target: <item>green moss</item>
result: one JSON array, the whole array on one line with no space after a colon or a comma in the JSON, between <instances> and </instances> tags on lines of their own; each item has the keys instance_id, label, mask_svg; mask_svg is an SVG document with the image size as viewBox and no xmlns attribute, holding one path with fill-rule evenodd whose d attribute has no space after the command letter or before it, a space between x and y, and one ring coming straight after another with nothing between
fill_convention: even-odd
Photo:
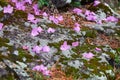
<instances>
[{"instance_id":1,"label":"green moss","mask_svg":"<svg viewBox=\"0 0 120 80\"><path fill-rule=\"evenodd\" d=\"M0 0L0 4L2 7L7 6L8 3L4 0Z\"/></svg>"}]
</instances>

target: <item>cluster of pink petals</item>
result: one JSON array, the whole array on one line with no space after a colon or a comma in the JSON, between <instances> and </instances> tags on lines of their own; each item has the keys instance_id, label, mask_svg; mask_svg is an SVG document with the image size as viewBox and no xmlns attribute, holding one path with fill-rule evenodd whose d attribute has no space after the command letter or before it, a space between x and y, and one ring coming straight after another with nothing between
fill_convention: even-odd
<instances>
[{"instance_id":1,"label":"cluster of pink petals","mask_svg":"<svg viewBox=\"0 0 120 80\"><path fill-rule=\"evenodd\" d=\"M0 31L3 27L3 23L0 23Z\"/></svg>"},{"instance_id":2,"label":"cluster of pink petals","mask_svg":"<svg viewBox=\"0 0 120 80\"><path fill-rule=\"evenodd\" d=\"M113 16L110 16L106 18L105 21L108 22L118 22L118 19L117 18Z\"/></svg>"},{"instance_id":3,"label":"cluster of pink petals","mask_svg":"<svg viewBox=\"0 0 120 80\"><path fill-rule=\"evenodd\" d=\"M17 2L15 3L16 7L17 10L21 10L25 11L26 6L25 8L25 2L23 1L19 2Z\"/></svg>"},{"instance_id":4,"label":"cluster of pink petals","mask_svg":"<svg viewBox=\"0 0 120 80\"><path fill-rule=\"evenodd\" d=\"M65 51L70 49L71 47L71 46L67 44L67 41L63 41L65 42L60 46L60 50ZM80 44L79 43L77 40L76 42L72 42L72 47L76 47Z\"/></svg>"},{"instance_id":5,"label":"cluster of pink petals","mask_svg":"<svg viewBox=\"0 0 120 80\"><path fill-rule=\"evenodd\" d=\"M47 69L48 68L43 65L36 65L36 66L32 68L32 70L37 71L42 73L43 75L48 76L50 75L50 71Z\"/></svg>"},{"instance_id":6,"label":"cluster of pink petals","mask_svg":"<svg viewBox=\"0 0 120 80\"><path fill-rule=\"evenodd\" d=\"M94 5L92 6L96 6L100 4L100 1L96 0L94 1Z\"/></svg>"},{"instance_id":7,"label":"cluster of pink petals","mask_svg":"<svg viewBox=\"0 0 120 80\"><path fill-rule=\"evenodd\" d=\"M13 7L11 5L7 5L7 6L3 8L3 13L7 13L11 14L13 11Z\"/></svg>"},{"instance_id":8,"label":"cluster of pink petals","mask_svg":"<svg viewBox=\"0 0 120 80\"><path fill-rule=\"evenodd\" d=\"M63 45L61 45L60 50L65 51L65 50L69 50L70 49L70 45L67 44L67 41L64 41Z\"/></svg>"},{"instance_id":9,"label":"cluster of pink petals","mask_svg":"<svg viewBox=\"0 0 120 80\"><path fill-rule=\"evenodd\" d=\"M96 21L97 17L95 13L93 12L88 11L90 10L86 10L85 15L86 15L86 19L89 21Z\"/></svg>"},{"instance_id":10,"label":"cluster of pink petals","mask_svg":"<svg viewBox=\"0 0 120 80\"><path fill-rule=\"evenodd\" d=\"M53 28L48 28L47 32L50 33L54 33L55 31L55 29Z\"/></svg>"},{"instance_id":11,"label":"cluster of pink petals","mask_svg":"<svg viewBox=\"0 0 120 80\"><path fill-rule=\"evenodd\" d=\"M78 8L74 8L73 11L75 13L78 15L80 15L82 12L82 10Z\"/></svg>"},{"instance_id":12,"label":"cluster of pink petals","mask_svg":"<svg viewBox=\"0 0 120 80\"><path fill-rule=\"evenodd\" d=\"M82 54L83 58L87 59L88 60L93 58L94 54L90 52L88 53L84 53Z\"/></svg>"},{"instance_id":13,"label":"cluster of pink petals","mask_svg":"<svg viewBox=\"0 0 120 80\"><path fill-rule=\"evenodd\" d=\"M31 34L32 36L36 36L40 34L38 33L40 33L44 30L40 27L36 27L32 29Z\"/></svg>"},{"instance_id":14,"label":"cluster of pink petals","mask_svg":"<svg viewBox=\"0 0 120 80\"><path fill-rule=\"evenodd\" d=\"M43 52L49 52L50 51L50 47L46 45L46 46L41 47L39 46L34 46L32 50L34 52L38 54L39 53L42 51Z\"/></svg>"},{"instance_id":15,"label":"cluster of pink petals","mask_svg":"<svg viewBox=\"0 0 120 80\"><path fill-rule=\"evenodd\" d=\"M75 25L74 30L77 32L81 31L80 30L80 24L76 23L73 25Z\"/></svg>"},{"instance_id":16,"label":"cluster of pink petals","mask_svg":"<svg viewBox=\"0 0 120 80\"><path fill-rule=\"evenodd\" d=\"M32 4L32 0L26 0L24 1L30 4Z\"/></svg>"},{"instance_id":17,"label":"cluster of pink petals","mask_svg":"<svg viewBox=\"0 0 120 80\"><path fill-rule=\"evenodd\" d=\"M49 20L53 21L53 23L57 24L61 21L63 21L63 16L51 16L50 15Z\"/></svg>"}]
</instances>

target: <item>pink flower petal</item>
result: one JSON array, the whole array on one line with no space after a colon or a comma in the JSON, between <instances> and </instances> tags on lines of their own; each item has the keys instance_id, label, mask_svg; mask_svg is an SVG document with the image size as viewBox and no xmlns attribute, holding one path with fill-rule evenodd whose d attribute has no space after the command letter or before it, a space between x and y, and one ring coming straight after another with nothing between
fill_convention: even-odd
<instances>
[{"instance_id":1,"label":"pink flower petal","mask_svg":"<svg viewBox=\"0 0 120 80\"><path fill-rule=\"evenodd\" d=\"M94 5L92 6L96 6L101 3L99 2L101 1L96 0L94 1Z\"/></svg>"},{"instance_id":2,"label":"pink flower petal","mask_svg":"<svg viewBox=\"0 0 120 80\"><path fill-rule=\"evenodd\" d=\"M80 24L76 23L73 25L75 25L74 30L77 32L81 31L80 30Z\"/></svg>"},{"instance_id":3,"label":"pink flower petal","mask_svg":"<svg viewBox=\"0 0 120 80\"><path fill-rule=\"evenodd\" d=\"M73 41L72 46L75 47L79 45L79 42L77 41L75 42L74 43Z\"/></svg>"},{"instance_id":4,"label":"pink flower petal","mask_svg":"<svg viewBox=\"0 0 120 80\"><path fill-rule=\"evenodd\" d=\"M25 8L27 7L24 6L25 2L23 1L19 2L16 3L16 8L17 10L21 10L25 11Z\"/></svg>"},{"instance_id":5,"label":"pink flower petal","mask_svg":"<svg viewBox=\"0 0 120 80\"><path fill-rule=\"evenodd\" d=\"M95 50L97 51L101 51L101 49L96 47Z\"/></svg>"},{"instance_id":6,"label":"pink flower petal","mask_svg":"<svg viewBox=\"0 0 120 80\"><path fill-rule=\"evenodd\" d=\"M38 54L39 53L41 53L39 52L43 49L42 48L38 46L34 46L32 50L34 52Z\"/></svg>"},{"instance_id":7,"label":"pink flower petal","mask_svg":"<svg viewBox=\"0 0 120 80\"><path fill-rule=\"evenodd\" d=\"M76 8L72 11L78 15L83 12L82 11L82 10L78 8Z\"/></svg>"},{"instance_id":8,"label":"pink flower petal","mask_svg":"<svg viewBox=\"0 0 120 80\"><path fill-rule=\"evenodd\" d=\"M55 31L56 30L52 28L48 28L47 32L50 33L54 33Z\"/></svg>"},{"instance_id":9,"label":"pink flower petal","mask_svg":"<svg viewBox=\"0 0 120 80\"><path fill-rule=\"evenodd\" d=\"M8 6L3 8L3 13L10 13L10 15L13 11L13 7L10 5L6 5Z\"/></svg>"},{"instance_id":10,"label":"pink flower petal","mask_svg":"<svg viewBox=\"0 0 120 80\"><path fill-rule=\"evenodd\" d=\"M29 13L28 12L28 16L27 19L31 21L33 21L35 19L34 15L33 15Z\"/></svg>"},{"instance_id":11,"label":"pink flower petal","mask_svg":"<svg viewBox=\"0 0 120 80\"><path fill-rule=\"evenodd\" d=\"M44 30L40 27L35 27L37 28L33 28L31 32L32 37L33 36L36 36L40 34L38 33L40 33Z\"/></svg>"},{"instance_id":12,"label":"pink flower petal","mask_svg":"<svg viewBox=\"0 0 120 80\"><path fill-rule=\"evenodd\" d=\"M42 15L45 17L48 17L48 14L45 12L44 11Z\"/></svg>"},{"instance_id":13,"label":"pink flower petal","mask_svg":"<svg viewBox=\"0 0 120 80\"><path fill-rule=\"evenodd\" d=\"M84 53L82 54L83 58L88 59L88 60L93 58L94 54L90 52L88 53Z\"/></svg>"},{"instance_id":14,"label":"pink flower petal","mask_svg":"<svg viewBox=\"0 0 120 80\"><path fill-rule=\"evenodd\" d=\"M67 41L64 41L63 45L61 45L60 50L64 51L70 49L70 45L67 45Z\"/></svg>"},{"instance_id":15,"label":"pink flower petal","mask_svg":"<svg viewBox=\"0 0 120 80\"><path fill-rule=\"evenodd\" d=\"M0 29L1 31L3 27L3 23L0 23Z\"/></svg>"},{"instance_id":16,"label":"pink flower petal","mask_svg":"<svg viewBox=\"0 0 120 80\"><path fill-rule=\"evenodd\" d=\"M21 47L25 50L28 50L30 48L27 46L23 46Z\"/></svg>"},{"instance_id":17,"label":"pink flower petal","mask_svg":"<svg viewBox=\"0 0 120 80\"><path fill-rule=\"evenodd\" d=\"M48 46L44 46L42 49L43 52L49 52L50 51L50 47Z\"/></svg>"}]
</instances>

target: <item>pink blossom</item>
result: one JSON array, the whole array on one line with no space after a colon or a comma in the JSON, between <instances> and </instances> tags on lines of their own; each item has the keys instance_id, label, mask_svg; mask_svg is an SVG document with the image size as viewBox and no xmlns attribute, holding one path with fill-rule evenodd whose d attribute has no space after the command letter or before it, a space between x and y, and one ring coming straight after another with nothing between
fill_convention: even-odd
<instances>
[{"instance_id":1,"label":"pink blossom","mask_svg":"<svg viewBox=\"0 0 120 80\"><path fill-rule=\"evenodd\" d=\"M72 9L74 10L72 11L78 15L83 12L82 11L82 10L78 8L74 8L76 9Z\"/></svg>"},{"instance_id":2,"label":"pink blossom","mask_svg":"<svg viewBox=\"0 0 120 80\"><path fill-rule=\"evenodd\" d=\"M3 27L3 23L0 23L0 29L1 31Z\"/></svg>"},{"instance_id":3,"label":"pink blossom","mask_svg":"<svg viewBox=\"0 0 120 80\"><path fill-rule=\"evenodd\" d=\"M97 17L93 15L90 15L86 17L87 20L92 21L96 21Z\"/></svg>"},{"instance_id":4,"label":"pink blossom","mask_svg":"<svg viewBox=\"0 0 120 80\"><path fill-rule=\"evenodd\" d=\"M33 7L35 15L40 15L40 11L38 7L38 4L34 4Z\"/></svg>"},{"instance_id":5,"label":"pink blossom","mask_svg":"<svg viewBox=\"0 0 120 80\"><path fill-rule=\"evenodd\" d=\"M95 50L97 51L101 51L101 49L96 47Z\"/></svg>"},{"instance_id":6,"label":"pink blossom","mask_svg":"<svg viewBox=\"0 0 120 80\"><path fill-rule=\"evenodd\" d=\"M80 30L80 24L76 23L73 25L75 25L74 30L77 32L81 31Z\"/></svg>"},{"instance_id":7,"label":"pink blossom","mask_svg":"<svg viewBox=\"0 0 120 80\"><path fill-rule=\"evenodd\" d=\"M23 46L21 47L25 50L28 50L29 47L27 46Z\"/></svg>"},{"instance_id":8,"label":"pink blossom","mask_svg":"<svg viewBox=\"0 0 120 80\"><path fill-rule=\"evenodd\" d=\"M57 16L56 18L58 19L56 20L63 21L63 16Z\"/></svg>"},{"instance_id":9,"label":"pink blossom","mask_svg":"<svg viewBox=\"0 0 120 80\"><path fill-rule=\"evenodd\" d=\"M53 16L51 16L50 15L49 20L53 21L53 23L57 24L61 21L63 20L63 16L55 16L57 17Z\"/></svg>"},{"instance_id":10,"label":"pink blossom","mask_svg":"<svg viewBox=\"0 0 120 80\"><path fill-rule=\"evenodd\" d=\"M25 5L24 7L25 2L23 1L19 2L17 2L16 5L16 9L21 10L25 11L23 10L25 10Z\"/></svg>"},{"instance_id":11,"label":"pink blossom","mask_svg":"<svg viewBox=\"0 0 120 80\"><path fill-rule=\"evenodd\" d=\"M119 20L113 16L110 16L106 18L105 21L110 22L117 22Z\"/></svg>"},{"instance_id":12,"label":"pink blossom","mask_svg":"<svg viewBox=\"0 0 120 80\"><path fill-rule=\"evenodd\" d=\"M48 28L47 32L50 33L54 33L55 31L56 30L52 28Z\"/></svg>"},{"instance_id":13,"label":"pink blossom","mask_svg":"<svg viewBox=\"0 0 120 80\"><path fill-rule=\"evenodd\" d=\"M36 36L40 34L38 33L40 33L44 30L40 27L35 27L37 28L33 28L31 32L32 37L33 36Z\"/></svg>"},{"instance_id":14,"label":"pink blossom","mask_svg":"<svg viewBox=\"0 0 120 80\"><path fill-rule=\"evenodd\" d=\"M75 42L74 43L73 41L72 46L75 47L79 45L79 42L77 41Z\"/></svg>"},{"instance_id":15,"label":"pink blossom","mask_svg":"<svg viewBox=\"0 0 120 80\"><path fill-rule=\"evenodd\" d=\"M25 0L25 2L29 2L27 3L32 4L32 0Z\"/></svg>"},{"instance_id":16,"label":"pink blossom","mask_svg":"<svg viewBox=\"0 0 120 80\"><path fill-rule=\"evenodd\" d=\"M42 47L38 46L34 46L32 50L32 51L36 53L40 53L40 52L42 49Z\"/></svg>"},{"instance_id":17,"label":"pink blossom","mask_svg":"<svg viewBox=\"0 0 120 80\"><path fill-rule=\"evenodd\" d=\"M17 3L19 1L17 0L12 0L12 2Z\"/></svg>"},{"instance_id":18,"label":"pink blossom","mask_svg":"<svg viewBox=\"0 0 120 80\"><path fill-rule=\"evenodd\" d=\"M88 59L88 60L93 58L94 54L90 52L88 53L84 53L82 54L83 58Z\"/></svg>"},{"instance_id":19,"label":"pink blossom","mask_svg":"<svg viewBox=\"0 0 120 80\"><path fill-rule=\"evenodd\" d=\"M101 1L96 0L94 1L94 5L92 6L96 6L101 3L99 2Z\"/></svg>"},{"instance_id":20,"label":"pink blossom","mask_svg":"<svg viewBox=\"0 0 120 80\"><path fill-rule=\"evenodd\" d=\"M61 45L60 50L64 51L70 49L70 45L67 44L67 41L64 41L63 45Z\"/></svg>"},{"instance_id":21,"label":"pink blossom","mask_svg":"<svg viewBox=\"0 0 120 80\"><path fill-rule=\"evenodd\" d=\"M7 7L4 7L3 12L4 13L10 13L10 15L13 11L13 7L11 5L7 5Z\"/></svg>"},{"instance_id":22,"label":"pink blossom","mask_svg":"<svg viewBox=\"0 0 120 80\"><path fill-rule=\"evenodd\" d=\"M48 46L43 46L42 51L45 52L49 52L50 51L50 47Z\"/></svg>"},{"instance_id":23,"label":"pink blossom","mask_svg":"<svg viewBox=\"0 0 120 80\"><path fill-rule=\"evenodd\" d=\"M47 69L48 68L43 65L38 65L32 68L34 69L31 70L37 71L42 73L43 75L48 76L50 75L50 71Z\"/></svg>"},{"instance_id":24,"label":"pink blossom","mask_svg":"<svg viewBox=\"0 0 120 80\"><path fill-rule=\"evenodd\" d=\"M45 17L48 17L48 14L45 12L44 11L42 15Z\"/></svg>"},{"instance_id":25,"label":"pink blossom","mask_svg":"<svg viewBox=\"0 0 120 80\"><path fill-rule=\"evenodd\" d=\"M85 13L86 16L90 15L91 12L88 10L86 10Z\"/></svg>"},{"instance_id":26,"label":"pink blossom","mask_svg":"<svg viewBox=\"0 0 120 80\"><path fill-rule=\"evenodd\" d=\"M33 15L29 13L28 12L28 16L27 19L31 21L35 19L34 15Z\"/></svg>"}]
</instances>

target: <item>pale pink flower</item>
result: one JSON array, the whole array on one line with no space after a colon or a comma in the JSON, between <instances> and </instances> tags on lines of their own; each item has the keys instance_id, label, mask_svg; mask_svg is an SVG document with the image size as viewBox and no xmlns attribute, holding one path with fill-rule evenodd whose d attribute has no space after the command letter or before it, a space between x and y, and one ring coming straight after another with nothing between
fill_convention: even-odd
<instances>
[{"instance_id":1,"label":"pale pink flower","mask_svg":"<svg viewBox=\"0 0 120 80\"><path fill-rule=\"evenodd\" d=\"M67 44L67 41L64 41L63 45L61 45L60 50L64 51L70 49L70 45Z\"/></svg>"},{"instance_id":2,"label":"pale pink flower","mask_svg":"<svg viewBox=\"0 0 120 80\"><path fill-rule=\"evenodd\" d=\"M73 25L75 25L74 30L77 32L81 31L80 30L80 24L76 23Z\"/></svg>"},{"instance_id":3,"label":"pale pink flower","mask_svg":"<svg viewBox=\"0 0 120 80\"><path fill-rule=\"evenodd\" d=\"M13 7L11 5L7 5L7 6L3 8L3 13L10 13L10 15L13 11Z\"/></svg>"},{"instance_id":4,"label":"pale pink flower","mask_svg":"<svg viewBox=\"0 0 120 80\"><path fill-rule=\"evenodd\" d=\"M97 17L93 15L90 15L86 17L87 20L92 21L96 21Z\"/></svg>"},{"instance_id":5,"label":"pale pink flower","mask_svg":"<svg viewBox=\"0 0 120 80\"><path fill-rule=\"evenodd\" d=\"M21 10L25 11L25 8L27 7L24 6L25 2L23 1L19 2L16 3L16 8L17 10Z\"/></svg>"},{"instance_id":6,"label":"pale pink flower","mask_svg":"<svg viewBox=\"0 0 120 80\"><path fill-rule=\"evenodd\" d=\"M32 4L32 0L25 0L25 2L29 2L27 3Z\"/></svg>"},{"instance_id":7,"label":"pale pink flower","mask_svg":"<svg viewBox=\"0 0 120 80\"><path fill-rule=\"evenodd\" d=\"M101 49L96 47L95 50L97 51L101 51Z\"/></svg>"},{"instance_id":8,"label":"pale pink flower","mask_svg":"<svg viewBox=\"0 0 120 80\"><path fill-rule=\"evenodd\" d=\"M3 27L3 23L0 23L0 29L1 31Z\"/></svg>"},{"instance_id":9,"label":"pale pink flower","mask_svg":"<svg viewBox=\"0 0 120 80\"><path fill-rule=\"evenodd\" d=\"M35 16L36 15L40 15L40 11L38 5L39 4L34 4L32 8L34 9Z\"/></svg>"},{"instance_id":10,"label":"pale pink flower","mask_svg":"<svg viewBox=\"0 0 120 80\"><path fill-rule=\"evenodd\" d=\"M99 2L101 1L96 0L94 1L94 5L92 6L96 6L101 3Z\"/></svg>"},{"instance_id":11,"label":"pale pink flower","mask_svg":"<svg viewBox=\"0 0 120 80\"><path fill-rule=\"evenodd\" d=\"M77 41L75 42L74 43L73 41L72 46L75 47L79 45L79 42Z\"/></svg>"},{"instance_id":12,"label":"pale pink flower","mask_svg":"<svg viewBox=\"0 0 120 80\"><path fill-rule=\"evenodd\" d=\"M39 54L42 49L42 47L38 46L34 46L32 50L34 52L38 54L38 52Z\"/></svg>"},{"instance_id":13,"label":"pale pink flower","mask_svg":"<svg viewBox=\"0 0 120 80\"><path fill-rule=\"evenodd\" d=\"M22 47L24 50L28 50L29 48L29 47L25 45L26 46L22 46Z\"/></svg>"},{"instance_id":14,"label":"pale pink flower","mask_svg":"<svg viewBox=\"0 0 120 80\"><path fill-rule=\"evenodd\" d=\"M86 10L85 13L86 16L90 15L91 12L88 10Z\"/></svg>"},{"instance_id":15,"label":"pale pink flower","mask_svg":"<svg viewBox=\"0 0 120 80\"><path fill-rule=\"evenodd\" d=\"M34 15L33 15L29 13L28 14L27 20L28 19L30 21L34 20L35 19Z\"/></svg>"},{"instance_id":16,"label":"pale pink flower","mask_svg":"<svg viewBox=\"0 0 120 80\"><path fill-rule=\"evenodd\" d=\"M42 51L45 52L49 52L50 51L50 47L48 46L43 46Z\"/></svg>"},{"instance_id":17,"label":"pale pink flower","mask_svg":"<svg viewBox=\"0 0 120 80\"><path fill-rule=\"evenodd\" d=\"M47 32L50 33L54 33L55 31L56 30L52 28L48 28Z\"/></svg>"},{"instance_id":18,"label":"pale pink flower","mask_svg":"<svg viewBox=\"0 0 120 80\"><path fill-rule=\"evenodd\" d=\"M19 1L17 0L12 0L13 3L17 3Z\"/></svg>"},{"instance_id":19,"label":"pale pink flower","mask_svg":"<svg viewBox=\"0 0 120 80\"><path fill-rule=\"evenodd\" d=\"M47 69L48 68L43 65L38 65L32 68L34 69L31 70L37 71L42 73L43 75L48 76L50 75L50 71Z\"/></svg>"},{"instance_id":20,"label":"pale pink flower","mask_svg":"<svg viewBox=\"0 0 120 80\"><path fill-rule=\"evenodd\" d=\"M43 12L42 16L43 14L43 17L48 17L48 14L45 12Z\"/></svg>"},{"instance_id":21,"label":"pale pink flower","mask_svg":"<svg viewBox=\"0 0 120 80\"><path fill-rule=\"evenodd\" d=\"M32 37L33 36L36 36L40 34L38 33L40 33L44 30L40 27L35 27L37 28L33 28L31 32Z\"/></svg>"},{"instance_id":22,"label":"pale pink flower","mask_svg":"<svg viewBox=\"0 0 120 80\"><path fill-rule=\"evenodd\" d=\"M110 22L118 22L118 19L117 18L113 16L110 16L106 18L105 21Z\"/></svg>"},{"instance_id":23,"label":"pale pink flower","mask_svg":"<svg viewBox=\"0 0 120 80\"><path fill-rule=\"evenodd\" d=\"M78 8L73 9L73 12L77 14L78 15L82 13L82 10Z\"/></svg>"},{"instance_id":24,"label":"pale pink flower","mask_svg":"<svg viewBox=\"0 0 120 80\"><path fill-rule=\"evenodd\" d=\"M63 21L63 16L58 16L56 17L58 21Z\"/></svg>"},{"instance_id":25,"label":"pale pink flower","mask_svg":"<svg viewBox=\"0 0 120 80\"><path fill-rule=\"evenodd\" d=\"M93 58L94 54L90 52L88 53L84 53L82 54L83 58L88 59L88 60Z\"/></svg>"}]
</instances>

